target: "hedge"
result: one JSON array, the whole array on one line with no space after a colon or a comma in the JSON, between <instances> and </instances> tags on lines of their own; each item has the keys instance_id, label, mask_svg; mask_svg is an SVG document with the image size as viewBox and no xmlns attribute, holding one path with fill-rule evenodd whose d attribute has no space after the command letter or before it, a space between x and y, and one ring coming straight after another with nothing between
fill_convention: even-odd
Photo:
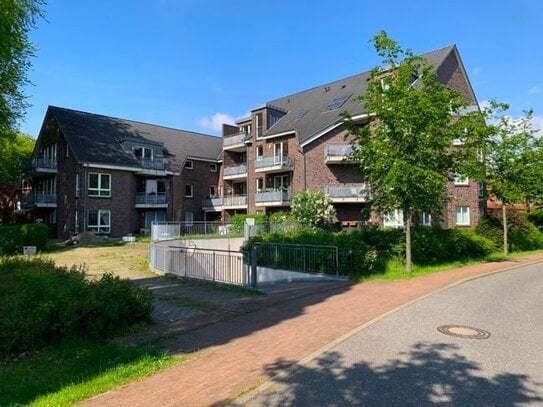
<instances>
[{"instance_id":1,"label":"hedge","mask_svg":"<svg viewBox=\"0 0 543 407\"><path fill-rule=\"evenodd\" d=\"M52 261L39 258L30 259L18 258L5 258L0 261L0 353L25 352L64 337L73 338L82 337L99 339L108 337L125 329L136 322L149 320L152 307L152 296L148 290L135 287L127 280L122 280L107 273L98 281L86 280L84 271L77 268L56 267Z\"/></svg>"},{"instance_id":2,"label":"hedge","mask_svg":"<svg viewBox=\"0 0 543 407\"><path fill-rule=\"evenodd\" d=\"M38 251L44 250L46 246L49 231L46 224L41 223L39 224L27 224L5 225L0 225L0 254L5 255L22 254L23 250L23 246L36 246Z\"/></svg>"}]
</instances>

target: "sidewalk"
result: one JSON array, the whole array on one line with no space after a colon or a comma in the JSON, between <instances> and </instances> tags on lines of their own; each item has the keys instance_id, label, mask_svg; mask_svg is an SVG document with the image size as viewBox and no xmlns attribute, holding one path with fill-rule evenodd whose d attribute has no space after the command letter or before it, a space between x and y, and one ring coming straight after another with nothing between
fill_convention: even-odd
<instances>
[{"instance_id":1,"label":"sidewalk","mask_svg":"<svg viewBox=\"0 0 543 407\"><path fill-rule=\"evenodd\" d=\"M543 253L505 262L477 265L429 275L411 280L390 282L371 282L349 286L344 284L327 290L312 293L296 299L291 298L277 303L268 303L265 308L197 329L176 339L172 346L173 351L184 352L195 349L201 349L200 353L185 362L150 377L90 399L83 405L92 406L198 406L221 405L268 380L265 368L273 365L290 366L359 326L418 298L464 280L501 270L543 260Z\"/></svg>"}]
</instances>

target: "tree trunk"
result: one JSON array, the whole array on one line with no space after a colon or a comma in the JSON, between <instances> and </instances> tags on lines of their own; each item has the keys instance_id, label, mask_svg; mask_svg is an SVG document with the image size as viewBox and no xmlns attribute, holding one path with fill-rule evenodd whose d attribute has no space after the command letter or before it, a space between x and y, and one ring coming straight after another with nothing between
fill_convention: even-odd
<instances>
[{"instance_id":1,"label":"tree trunk","mask_svg":"<svg viewBox=\"0 0 543 407\"><path fill-rule=\"evenodd\" d=\"M508 256L509 251L508 246L508 234L507 215L507 211L506 207L505 202L502 201L502 205L503 225L503 252L504 256Z\"/></svg>"},{"instance_id":2,"label":"tree trunk","mask_svg":"<svg viewBox=\"0 0 543 407\"><path fill-rule=\"evenodd\" d=\"M405 210L404 213L405 235L406 243L406 271L410 273L412 270L412 252L411 248L412 244L411 237L411 215L410 211Z\"/></svg>"}]
</instances>

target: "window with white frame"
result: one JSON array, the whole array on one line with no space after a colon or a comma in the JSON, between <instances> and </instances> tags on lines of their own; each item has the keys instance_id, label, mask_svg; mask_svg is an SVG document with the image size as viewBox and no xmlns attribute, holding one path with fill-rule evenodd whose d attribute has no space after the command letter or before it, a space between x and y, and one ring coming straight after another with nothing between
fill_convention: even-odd
<instances>
[{"instance_id":1,"label":"window with white frame","mask_svg":"<svg viewBox=\"0 0 543 407\"><path fill-rule=\"evenodd\" d=\"M191 160L187 160L185 163L184 169L188 169L192 170L193 168L193 161Z\"/></svg>"},{"instance_id":2,"label":"window with white frame","mask_svg":"<svg viewBox=\"0 0 543 407\"><path fill-rule=\"evenodd\" d=\"M193 224L193 213L191 212L185 212L185 225L188 226L192 226Z\"/></svg>"},{"instance_id":3,"label":"window with white frame","mask_svg":"<svg viewBox=\"0 0 543 407\"><path fill-rule=\"evenodd\" d=\"M461 174L457 173L456 173L454 177L454 185L457 186L468 186L469 184L469 178Z\"/></svg>"},{"instance_id":4,"label":"window with white frame","mask_svg":"<svg viewBox=\"0 0 543 407\"><path fill-rule=\"evenodd\" d=\"M89 179L88 192L89 196L110 197L111 195L111 178L110 174L96 173L89 173Z\"/></svg>"},{"instance_id":5,"label":"window with white frame","mask_svg":"<svg viewBox=\"0 0 543 407\"><path fill-rule=\"evenodd\" d=\"M389 211L384 214L384 218L383 225L385 227L403 227L404 223L403 210L399 209L394 209L396 210Z\"/></svg>"},{"instance_id":6,"label":"window with white frame","mask_svg":"<svg viewBox=\"0 0 543 407\"><path fill-rule=\"evenodd\" d=\"M134 154L136 158L141 159L152 160L153 158L153 149L148 147L135 147L134 150Z\"/></svg>"},{"instance_id":7,"label":"window with white frame","mask_svg":"<svg viewBox=\"0 0 543 407\"><path fill-rule=\"evenodd\" d=\"M457 206L456 209L456 225L461 226L469 226L470 224L470 207L468 206Z\"/></svg>"},{"instance_id":8,"label":"window with white frame","mask_svg":"<svg viewBox=\"0 0 543 407\"><path fill-rule=\"evenodd\" d=\"M420 217L420 221L421 225L426 226L431 226L432 224L432 217L430 213L424 212L423 212Z\"/></svg>"},{"instance_id":9,"label":"window with white frame","mask_svg":"<svg viewBox=\"0 0 543 407\"><path fill-rule=\"evenodd\" d=\"M101 233L110 233L111 227L111 210L89 210L88 214L88 218L87 229L92 232Z\"/></svg>"},{"instance_id":10,"label":"window with white frame","mask_svg":"<svg viewBox=\"0 0 543 407\"><path fill-rule=\"evenodd\" d=\"M483 198L485 194L485 185L482 183L478 183L478 196L479 198Z\"/></svg>"},{"instance_id":11,"label":"window with white frame","mask_svg":"<svg viewBox=\"0 0 543 407\"><path fill-rule=\"evenodd\" d=\"M264 179L262 178L257 178L256 181L256 192L262 192L264 189Z\"/></svg>"},{"instance_id":12,"label":"window with white frame","mask_svg":"<svg viewBox=\"0 0 543 407\"><path fill-rule=\"evenodd\" d=\"M192 184L185 184L185 197L193 198L193 190L194 189Z\"/></svg>"},{"instance_id":13,"label":"window with white frame","mask_svg":"<svg viewBox=\"0 0 543 407\"><path fill-rule=\"evenodd\" d=\"M211 163L210 166L210 171L213 172L217 172L217 164L215 163Z\"/></svg>"},{"instance_id":14,"label":"window with white frame","mask_svg":"<svg viewBox=\"0 0 543 407\"><path fill-rule=\"evenodd\" d=\"M259 161L263 159L263 146L257 146L256 149L256 160L260 160Z\"/></svg>"}]
</instances>

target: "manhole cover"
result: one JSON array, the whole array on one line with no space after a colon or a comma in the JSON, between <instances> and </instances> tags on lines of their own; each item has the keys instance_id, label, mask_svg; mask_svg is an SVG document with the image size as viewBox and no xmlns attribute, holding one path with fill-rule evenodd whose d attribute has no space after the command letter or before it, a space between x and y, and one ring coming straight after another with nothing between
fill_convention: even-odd
<instances>
[{"instance_id":1,"label":"manhole cover","mask_svg":"<svg viewBox=\"0 0 543 407\"><path fill-rule=\"evenodd\" d=\"M490 332L477 328L461 325L444 325L437 328L438 331L444 334L456 337L470 339L486 339L490 337Z\"/></svg>"}]
</instances>

